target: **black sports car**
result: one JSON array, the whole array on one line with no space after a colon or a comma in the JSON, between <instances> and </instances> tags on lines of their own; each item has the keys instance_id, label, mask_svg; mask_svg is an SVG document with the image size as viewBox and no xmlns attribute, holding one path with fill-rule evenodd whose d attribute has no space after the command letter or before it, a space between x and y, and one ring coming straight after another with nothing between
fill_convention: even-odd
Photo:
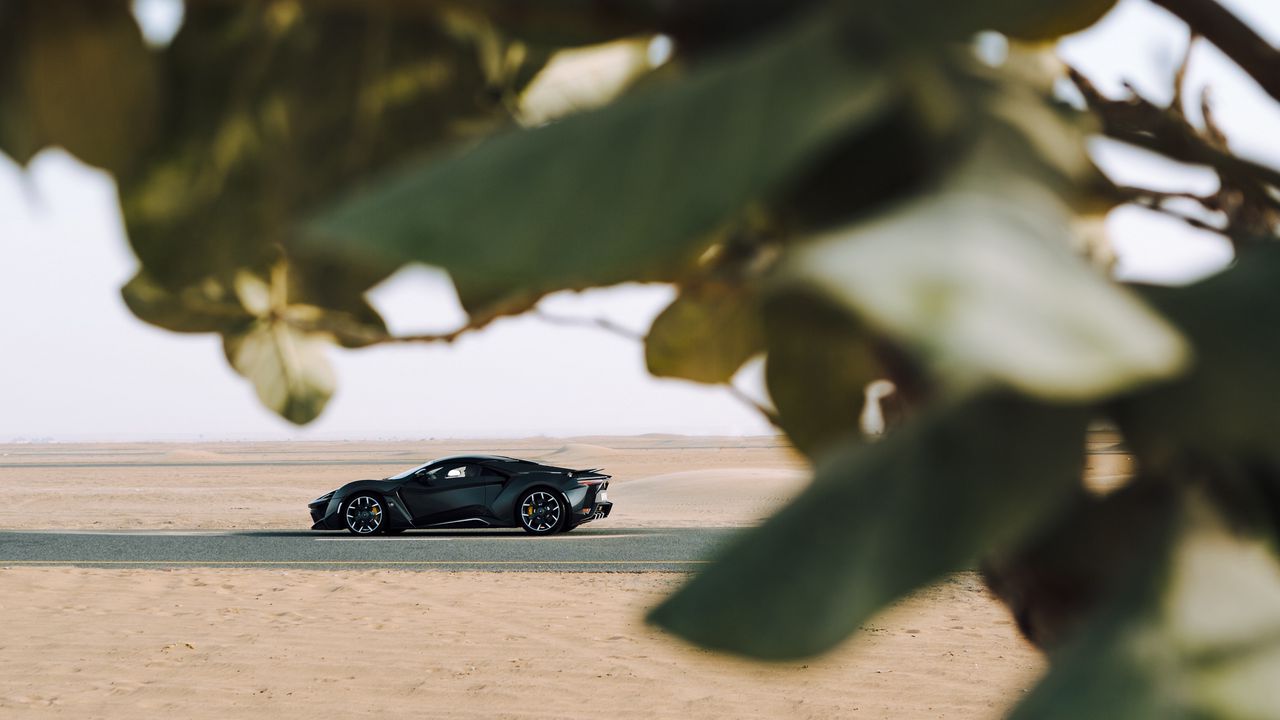
<instances>
[{"instance_id":1,"label":"black sports car","mask_svg":"<svg viewBox=\"0 0 1280 720\"><path fill-rule=\"evenodd\" d=\"M358 480L313 500L308 506L314 523L312 530L348 530L356 535L391 534L414 528L519 527L532 534L543 535L570 530L588 521L608 517L612 507L606 492L610 476L595 470L573 470L497 455L460 455L438 459L381 480Z\"/></svg>"}]
</instances>

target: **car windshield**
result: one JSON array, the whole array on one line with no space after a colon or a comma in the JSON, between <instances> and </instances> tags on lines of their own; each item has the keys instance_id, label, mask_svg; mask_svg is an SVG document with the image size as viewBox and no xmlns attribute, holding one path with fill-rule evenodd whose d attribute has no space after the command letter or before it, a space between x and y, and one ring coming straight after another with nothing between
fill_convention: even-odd
<instances>
[{"instance_id":1,"label":"car windshield","mask_svg":"<svg viewBox=\"0 0 1280 720\"><path fill-rule=\"evenodd\" d=\"M413 467L398 474L388 477L389 480L396 480L405 479L409 477L431 464L432 461Z\"/></svg>"}]
</instances>

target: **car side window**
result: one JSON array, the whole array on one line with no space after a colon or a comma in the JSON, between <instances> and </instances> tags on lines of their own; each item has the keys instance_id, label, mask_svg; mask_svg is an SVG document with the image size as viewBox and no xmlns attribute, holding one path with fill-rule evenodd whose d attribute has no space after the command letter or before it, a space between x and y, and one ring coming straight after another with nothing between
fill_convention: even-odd
<instances>
[{"instance_id":1,"label":"car side window","mask_svg":"<svg viewBox=\"0 0 1280 720\"><path fill-rule=\"evenodd\" d=\"M445 482L456 482L466 478L473 477L478 474L478 467L473 465L458 465L448 468L442 468L437 472L432 472L432 477L437 480L441 480Z\"/></svg>"}]
</instances>

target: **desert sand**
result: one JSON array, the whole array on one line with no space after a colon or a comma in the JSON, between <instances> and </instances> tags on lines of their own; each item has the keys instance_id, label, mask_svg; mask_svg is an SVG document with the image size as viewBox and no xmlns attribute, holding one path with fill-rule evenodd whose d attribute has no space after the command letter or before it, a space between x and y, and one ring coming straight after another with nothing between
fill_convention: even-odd
<instances>
[{"instance_id":1,"label":"desert sand","mask_svg":"<svg viewBox=\"0 0 1280 720\"><path fill-rule=\"evenodd\" d=\"M643 623L640 614L683 580L681 576L658 574L575 574L210 570L137 571L21 568L0 570L6 630L0 642L0 716L7 718L300 718L311 717L566 718L995 718L1035 680L1042 662L1016 635L1003 608L992 601L972 576L961 576L919 594L862 629L849 645L819 660L777 665L750 663L686 647Z\"/></svg>"},{"instance_id":2,"label":"desert sand","mask_svg":"<svg viewBox=\"0 0 1280 720\"><path fill-rule=\"evenodd\" d=\"M804 663L758 664L694 649L642 623L643 613L686 578L667 574L479 573L217 569L145 570L0 567L0 718L404 717L413 714L453 718L996 718L1017 701L1043 670L1043 658L1018 635L1007 612L972 574L961 574L915 594L864 627L838 651ZM0 445L0 529L304 529L307 500L351 479L385 476L439 455L480 450L536 458L571 467L603 467L612 474L613 527L754 524L804 487L807 463L777 439L647 437L364 443L216 443L197 445ZM1088 464L1092 484L1104 491L1124 478L1130 460L1105 441L1096 441Z\"/></svg>"}]
</instances>

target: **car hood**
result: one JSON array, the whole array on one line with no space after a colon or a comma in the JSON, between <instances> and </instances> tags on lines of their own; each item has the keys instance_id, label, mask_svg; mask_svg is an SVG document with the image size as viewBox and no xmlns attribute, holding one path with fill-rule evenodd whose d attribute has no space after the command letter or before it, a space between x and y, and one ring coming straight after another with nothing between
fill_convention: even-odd
<instances>
[{"instance_id":1,"label":"car hood","mask_svg":"<svg viewBox=\"0 0 1280 720\"><path fill-rule=\"evenodd\" d=\"M375 479L363 479L350 482L336 489L334 492L335 497L344 497L361 490L372 490L382 492L390 492L397 488L405 482L401 480Z\"/></svg>"}]
</instances>

